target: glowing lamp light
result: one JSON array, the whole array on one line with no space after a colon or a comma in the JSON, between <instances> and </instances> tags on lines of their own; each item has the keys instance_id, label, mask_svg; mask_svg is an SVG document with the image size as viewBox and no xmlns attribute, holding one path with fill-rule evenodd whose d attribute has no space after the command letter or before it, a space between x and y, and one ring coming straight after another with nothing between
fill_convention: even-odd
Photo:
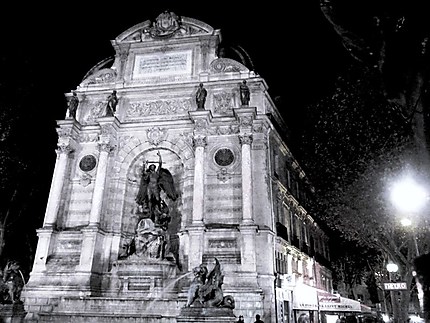
<instances>
[{"instance_id":1,"label":"glowing lamp light","mask_svg":"<svg viewBox=\"0 0 430 323\"><path fill-rule=\"evenodd\" d=\"M407 226L411 226L412 225L412 221L411 220L407 218L403 218L401 221L402 226L407 227Z\"/></svg>"},{"instance_id":2,"label":"glowing lamp light","mask_svg":"<svg viewBox=\"0 0 430 323\"><path fill-rule=\"evenodd\" d=\"M391 200L397 209L404 212L417 212L425 205L428 196L426 190L422 186L417 183L411 178L405 178L397 183L392 187L391 194Z\"/></svg>"},{"instance_id":3,"label":"glowing lamp light","mask_svg":"<svg viewBox=\"0 0 430 323\"><path fill-rule=\"evenodd\" d=\"M394 263L388 263L386 266L386 267L388 271L388 272L393 273L398 271L398 265Z\"/></svg>"}]
</instances>

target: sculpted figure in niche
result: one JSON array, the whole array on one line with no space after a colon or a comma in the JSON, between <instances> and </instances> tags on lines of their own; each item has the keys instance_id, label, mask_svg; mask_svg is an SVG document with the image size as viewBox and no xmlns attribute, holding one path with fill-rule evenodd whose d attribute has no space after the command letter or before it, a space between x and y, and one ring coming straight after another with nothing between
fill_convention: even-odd
<instances>
[{"instance_id":1,"label":"sculpted figure in niche","mask_svg":"<svg viewBox=\"0 0 430 323\"><path fill-rule=\"evenodd\" d=\"M164 229L167 229L167 225L170 220L169 211L170 211L165 201L161 197L161 191L165 192L168 198L174 201L177 199L177 193L174 184L173 176L171 174L168 170L162 167L162 160L160 152L156 152L159 157L158 165L158 169L153 162L148 167L149 161L145 161L144 167L141 178L138 193L135 200L138 205L138 212L141 216L141 218L149 218L158 226Z\"/></svg>"},{"instance_id":2,"label":"sculpted figure in niche","mask_svg":"<svg viewBox=\"0 0 430 323\"><path fill-rule=\"evenodd\" d=\"M204 87L203 83L200 83L196 94L196 98L197 110L204 110L205 108L205 103L207 95L207 91Z\"/></svg>"}]
</instances>

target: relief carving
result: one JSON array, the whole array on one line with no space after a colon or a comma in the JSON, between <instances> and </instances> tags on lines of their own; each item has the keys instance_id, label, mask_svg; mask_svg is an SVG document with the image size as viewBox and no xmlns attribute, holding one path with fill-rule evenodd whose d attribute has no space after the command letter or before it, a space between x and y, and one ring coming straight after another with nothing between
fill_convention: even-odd
<instances>
[{"instance_id":1,"label":"relief carving","mask_svg":"<svg viewBox=\"0 0 430 323\"><path fill-rule=\"evenodd\" d=\"M147 130L147 137L149 142L153 145L157 146L161 143L160 142L164 140L167 134L167 132L166 130L159 127L153 127Z\"/></svg>"},{"instance_id":2,"label":"relief carving","mask_svg":"<svg viewBox=\"0 0 430 323\"><path fill-rule=\"evenodd\" d=\"M223 114L227 114L231 112L233 108L233 103L232 105L233 97L231 93L222 92L224 93L217 93L213 95L214 112L216 113Z\"/></svg>"},{"instance_id":3,"label":"relief carving","mask_svg":"<svg viewBox=\"0 0 430 323\"><path fill-rule=\"evenodd\" d=\"M193 109L190 100L191 99L178 99L174 100L158 100L142 102L137 102L131 103L129 107L126 112L126 118L130 119L135 118L154 115L161 115L184 114Z\"/></svg>"}]
</instances>

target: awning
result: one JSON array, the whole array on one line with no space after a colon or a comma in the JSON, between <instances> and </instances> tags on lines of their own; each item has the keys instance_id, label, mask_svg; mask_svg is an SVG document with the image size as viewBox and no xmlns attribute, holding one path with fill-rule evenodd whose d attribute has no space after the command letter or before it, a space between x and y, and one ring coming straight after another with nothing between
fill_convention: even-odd
<instances>
[{"instance_id":1,"label":"awning","mask_svg":"<svg viewBox=\"0 0 430 323\"><path fill-rule=\"evenodd\" d=\"M318 291L319 310L329 312L361 312L361 302L357 301L337 295L322 291Z\"/></svg>"},{"instance_id":2,"label":"awning","mask_svg":"<svg viewBox=\"0 0 430 323\"><path fill-rule=\"evenodd\" d=\"M322 312L355 312L370 313L372 308L362 304L358 301L343 297L338 294L333 294L326 291L320 290L308 285L299 282L293 289L293 297L292 308L295 310L318 310Z\"/></svg>"},{"instance_id":3,"label":"awning","mask_svg":"<svg viewBox=\"0 0 430 323\"><path fill-rule=\"evenodd\" d=\"M313 287L300 283L295 286L293 293L293 309L298 310L318 310L318 302L317 289Z\"/></svg>"},{"instance_id":4,"label":"awning","mask_svg":"<svg viewBox=\"0 0 430 323\"><path fill-rule=\"evenodd\" d=\"M361 312L364 313L372 313L372 311L371 307L367 306L363 304L360 304L361 308Z\"/></svg>"}]
</instances>

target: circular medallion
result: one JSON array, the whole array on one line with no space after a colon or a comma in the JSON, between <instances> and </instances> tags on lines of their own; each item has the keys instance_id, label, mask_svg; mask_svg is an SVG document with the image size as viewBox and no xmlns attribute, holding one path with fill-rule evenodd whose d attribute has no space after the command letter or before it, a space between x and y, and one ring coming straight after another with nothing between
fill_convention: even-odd
<instances>
[{"instance_id":1,"label":"circular medallion","mask_svg":"<svg viewBox=\"0 0 430 323\"><path fill-rule=\"evenodd\" d=\"M94 169L96 165L96 158L92 155L85 155L81 160L79 164L80 169L85 172L86 172L90 171Z\"/></svg>"},{"instance_id":2,"label":"circular medallion","mask_svg":"<svg viewBox=\"0 0 430 323\"><path fill-rule=\"evenodd\" d=\"M215 161L219 166L223 166L224 167L232 164L234 160L234 155L232 151L230 149L226 148L221 148L216 152L214 157Z\"/></svg>"}]
</instances>

